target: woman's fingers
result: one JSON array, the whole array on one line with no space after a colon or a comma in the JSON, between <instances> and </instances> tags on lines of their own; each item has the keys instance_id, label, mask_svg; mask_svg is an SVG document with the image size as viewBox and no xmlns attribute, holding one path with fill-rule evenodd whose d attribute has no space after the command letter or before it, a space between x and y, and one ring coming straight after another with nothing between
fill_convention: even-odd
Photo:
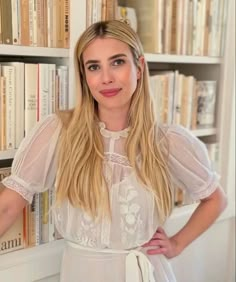
<instances>
[{"instance_id":1,"label":"woman's fingers","mask_svg":"<svg viewBox=\"0 0 236 282\"><path fill-rule=\"evenodd\" d=\"M152 255L161 254L165 254L167 250L166 248L154 248L156 249L151 249L147 250L147 254Z\"/></svg>"}]
</instances>

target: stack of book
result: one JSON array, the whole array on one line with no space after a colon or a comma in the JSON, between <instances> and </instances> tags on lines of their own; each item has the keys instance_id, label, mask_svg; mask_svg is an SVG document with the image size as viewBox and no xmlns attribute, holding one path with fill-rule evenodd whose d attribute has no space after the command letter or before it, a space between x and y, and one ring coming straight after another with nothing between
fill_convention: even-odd
<instances>
[{"instance_id":1,"label":"stack of book","mask_svg":"<svg viewBox=\"0 0 236 282\"><path fill-rule=\"evenodd\" d=\"M0 0L0 43L4 44L8 44L30 46L50 47L59 48L69 48L69 37L70 33L69 22L70 0Z\"/></svg>"},{"instance_id":2,"label":"stack of book","mask_svg":"<svg viewBox=\"0 0 236 282\"><path fill-rule=\"evenodd\" d=\"M167 54L189 55L212 56L218 56L222 55L224 47L225 30L227 9L227 0L149 0L145 1L141 0L127 0L125 5L135 8L138 20L138 33L144 47L145 52Z\"/></svg>"},{"instance_id":3,"label":"stack of book","mask_svg":"<svg viewBox=\"0 0 236 282\"><path fill-rule=\"evenodd\" d=\"M26 206L15 222L10 228L0 239L0 255L13 251L29 247L35 246L55 240L62 238L58 232L55 227L52 213L51 208L54 202L54 193L52 189L51 189L39 194L35 194L32 204ZM0 170L0 182L6 177L11 174L11 167L2 167ZM0 194L3 189L0 185Z\"/></svg>"},{"instance_id":4,"label":"stack of book","mask_svg":"<svg viewBox=\"0 0 236 282\"><path fill-rule=\"evenodd\" d=\"M56 64L34 64L18 62L0 63L0 150L4 150L17 149L24 136L26 136L38 120L39 121L44 118L49 114L53 113L57 109L63 110L68 108L68 66L56 66Z\"/></svg>"},{"instance_id":5,"label":"stack of book","mask_svg":"<svg viewBox=\"0 0 236 282\"><path fill-rule=\"evenodd\" d=\"M187 76L180 74L178 70L174 71L163 71L151 76L150 77L150 84L153 95L158 118L161 123L174 124L179 124L189 129L196 130L194 129L206 127L209 128L215 126L215 112L216 90L216 81L198 81L192 76Z\"/></svg>"}]
</instances>

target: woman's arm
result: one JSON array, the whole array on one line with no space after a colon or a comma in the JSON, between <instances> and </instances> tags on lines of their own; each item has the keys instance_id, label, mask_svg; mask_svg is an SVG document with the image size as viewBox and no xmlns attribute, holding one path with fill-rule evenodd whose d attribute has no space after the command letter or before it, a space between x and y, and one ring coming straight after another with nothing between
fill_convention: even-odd
<instances>
[{"instance_id":1,"label":"woman's arm","mask_svg":"<svg viewBox=\"0 0 236 282\"><path fill-rule=\"evenodd\" d=\"M5 188L3 184L1 182L0 185L0 190L1 188L0 197L0 237L8 230L15 221L22 211L25 206L28 202L19 194L11 189Z\"/></svg>"},{"instance_id":2,"label":"woman's arm","mask_svg":"<svg viewBox=\"0 0 236 282\"><path fill-rule=\"evenodd\" d=\"M155 247L147 251L148 254L164 254L167 258L171 258L176 256L182 252L185 248L205 231L210 227L225 208L227 204L227 201L225 195L221 189L217 188L211 195L206 198L201 200L200 203L184 227L174 235L170 237L167 236L165 232L162 228L158 228L157 232L155 233L153 237L148 243L144 245L145 247L150 246Z\"/></svg>"}]
</instances>

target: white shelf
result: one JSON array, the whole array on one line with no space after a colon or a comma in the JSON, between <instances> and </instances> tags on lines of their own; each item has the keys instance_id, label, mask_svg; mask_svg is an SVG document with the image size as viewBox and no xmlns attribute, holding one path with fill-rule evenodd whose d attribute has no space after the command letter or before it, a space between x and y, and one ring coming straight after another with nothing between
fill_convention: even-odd
<instances>
[{"instance_id":1,"label":"white shelf","mask_svg":"<svg viewBox=\"0 0 236 282\"><path fill-rule=\"evenodd\" d=\"M59 277L61 265L62 256L64 247L64 240L59 240L35 247L25 249L17 251L2 255L0 255L0 281L17 281L21 282L46 281L59 281Z\"/></svg>"},{"instance_id":2,"label":"white shelf","mask_svg":"<svg viewBox=\"0 0 236 282\"><path fill-rule=\"evenodd\" d=\"M28 56L33 57L31 56L40 57L53 57L57 58L59 57L64 58L68 58L69 56L69 49L59 48L52 48L38 47L24 46L14 45L10 45L0 44L0 55L3 56Z\"/></svg>"},{"instance_id":3,"label":"white shelf","mask_svg":"<svg viewBox=\"0 0 236 282\"><path fill-rule=\"evenodd\" d=\"M9 159L13 159L15 155L16 151L16 150L17 149L13 150L0 151L0 160Z\"/></svg>"},{"instance_id":4,"label":"white shelf","mask_svg":"<svg viewBox=\"0 0 236 282\"><path fill-rule=\"evenodd\" d=\"M217 133L217 129L215 128L199 128L195 130L191 130L191 131L195 136L199 137L206 136L215 135Z\"/></svg>"},{"instance_id":5,"label":"white shelf","mask_svg":"<svg viewBox=\"0 0 236 282\"><path fill-rule=\"evenodd\" d=\"M154 63L170 63L179 64L177 63L186 64L221 64L222 60L221 58L217 57L197 56L176 55L164 54L157 54L145 53L145 57L147 61L147 62Z\"/></svg>"},{"instance_id":6,"label":"white shelf","mask_svg":"<svg viewBox=\"0 0 236 282\"><path fill-rule=\"evenodd\" d=\"M16 251L13 251L3 255L0 255L0 271L19 264L28 263L28 262L32 263L33 260L37 261L37 259L44 257L44 258L48 257L49 259L52 255L55 256L61 256L65 244L64 239L59 239L61 240L56 240L49 243L40 245L35 247L32 247Z\"/></svg>"}]
</instances>

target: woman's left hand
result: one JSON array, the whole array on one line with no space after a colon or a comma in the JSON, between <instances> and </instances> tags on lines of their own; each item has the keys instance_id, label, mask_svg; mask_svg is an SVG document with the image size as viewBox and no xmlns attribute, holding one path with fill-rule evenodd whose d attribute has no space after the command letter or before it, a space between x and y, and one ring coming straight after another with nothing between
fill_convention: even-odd
<instances>
[{"instance_id":1,"label":"woman's left hand","mask_svg":"<svg viewBox=\"0 0 236 282\"><path fill-rule=\"evenodd\" d=\"M173 239L175 238L168 237L163 228L159 227L154 235L150 241L142 246L143 247L151 247L151 248L147 250L147 254L151 255L162 254L166 256L168 258L172 258L178 255L180 252L177 247L177 242Z\"/></svg>"}]
</instances>

